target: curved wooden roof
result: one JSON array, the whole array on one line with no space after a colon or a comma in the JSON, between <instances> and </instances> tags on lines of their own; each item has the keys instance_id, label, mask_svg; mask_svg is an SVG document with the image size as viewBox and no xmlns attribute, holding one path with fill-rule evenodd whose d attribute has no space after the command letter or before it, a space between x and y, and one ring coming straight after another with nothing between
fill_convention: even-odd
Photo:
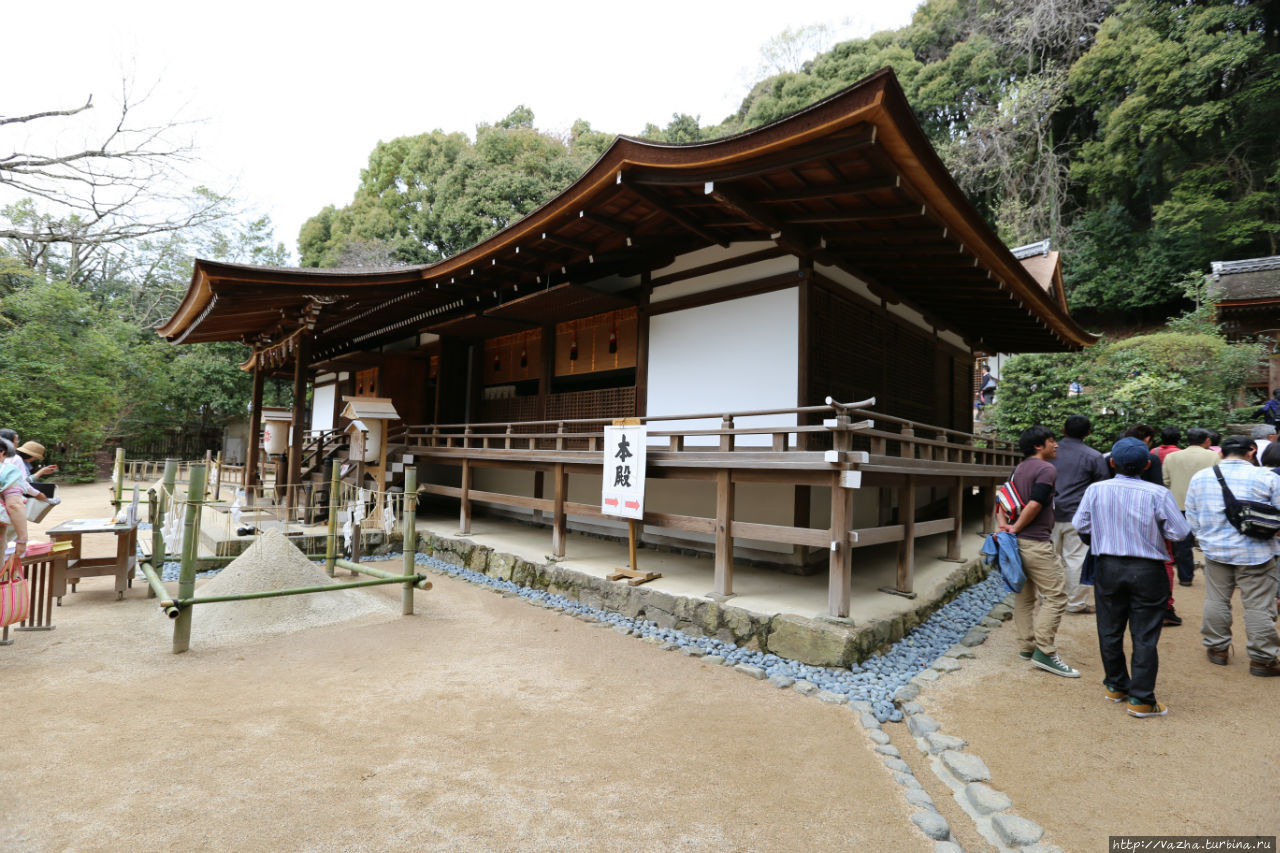
<instances>
[{"instance_id":1,"label":"curved wooden roof","mask_svg":"<svg viewBox=\"0 0 1280 853\"><path fill-rule=\"evenodd\" d=\"M571 187L511 226L465 251L433 265L370 271L249 267L199 260L184 302L158 332L175 343L235 339L257 344L278 341L307 324L314 332L314 361L439 326L477 316L536 290L570 283L581 285L663 267L682 254L717 244L769 240L787 252L848 271L890 301L901 301L985 350L1010 352L1074 349L1095 340L1041 287L967 201L924 136L891 70L885 69L818 103L766 126L718 140L676 146L621 136Z\"/></svg>"}]
</instances>

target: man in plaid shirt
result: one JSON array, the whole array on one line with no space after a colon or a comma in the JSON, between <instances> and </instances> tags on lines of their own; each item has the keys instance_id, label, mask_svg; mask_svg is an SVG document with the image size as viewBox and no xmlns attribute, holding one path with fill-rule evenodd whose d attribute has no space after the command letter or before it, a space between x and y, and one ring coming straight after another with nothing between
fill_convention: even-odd
<instances>
[{"instance_id":1,"label":"man in plaid shirt","mask_svg":"<svg viewBox=\"0 0 1280 853\"><path fill-rule=\"evenodd\" d=\"M1280 638L1275 627L1277 582L1274 570L1276 553L1280 553L1279 539L1261 540L1243 535L1230 524L1225 513L1225 497L1212 467L1196 472L1189 482L1186 499L1186 517L1205 556L1205 596L1202 635L1208 658L1214 664L1226 666L1232 638L1232 592L1239 587L1244 613L1251 675L1259 676L1280 676ZM1256 446L1251 438L1232 435L1221 442L1223 460L1218 466L1235 499L1261 501L1280 508L1280 476L1253 464Z\"/></svg>"}]
</instances>

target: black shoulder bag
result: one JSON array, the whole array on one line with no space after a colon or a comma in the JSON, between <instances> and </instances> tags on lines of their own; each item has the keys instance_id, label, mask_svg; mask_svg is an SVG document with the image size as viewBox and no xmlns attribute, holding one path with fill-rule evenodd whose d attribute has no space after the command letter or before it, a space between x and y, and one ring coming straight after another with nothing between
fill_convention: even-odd
<instances>
[{"instance_id":1,"label":"black shoulder bag","mask_svg":"<svg viewBox=\"0 0 1280 853\"><path fill-rule=\"evenodd\" d=\"M1218 466L1214 465L1213 470L1221 486L1224 498L1226 516L1230 524L1243 535L1262 540L1270 539L1280 534L1280 510L1266 502L1237 499L1230 490Z\"/></svg>"}]
</instances>

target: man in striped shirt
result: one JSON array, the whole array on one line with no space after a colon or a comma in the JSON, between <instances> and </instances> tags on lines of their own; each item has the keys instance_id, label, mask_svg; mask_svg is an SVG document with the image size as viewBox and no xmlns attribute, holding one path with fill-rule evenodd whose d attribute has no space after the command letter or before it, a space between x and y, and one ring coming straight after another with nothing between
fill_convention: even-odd
<instances>
[{"instance_id":1,"label":"man in striped shirt","mask_svg":"<svg viewBox=\"0 0 1280 853\"><path fill-rule=\"evenodd\" d=\"M1205 597L1201 635L1210 663L1227 666L1232 637L1231 598L1236 587L1241 591L1251 675L1259 676L1280 676L1280 638L1275 627L1277 582L1274 571L1276 554L1280 552L1280 539L1260 540L1243 535L1232 526L1225 515L1225 497L1213 467L1195 472L1186 491L1186 516L1205 556ZM1262 501L1280 508L1280 478L1268 469L1253 466L1256 444L1246 436L1230 436L1221 442L1223 461L1217 466L1236 500Z\"/></svg>"},{"instance_id":2,"label":"man in striped shirt","mask_svg":"<svg viewBox=\"0 0 1280 853\"><path fill-rule=\"evenodd\" d=\"M1180 541L1191 532L1168 489L1141 479L1151 460L1146 443L1135 437L1125 437L1113 445L1109 462L1118 476L1088 486L1071 523L1089 544L1096 561L1094 585L1097 629L1104 672L1104 695L1113 702L1128 701L1128 713L1135 717L1165 716L1167 708L1156 700L1154 691L1158 668L1158 646L1170 587L1164 565L1168 555L1166 542ZM1127 623L1132 643L1131 672L1125 658L1123 638Z\"/></svg>"}]
</instances>

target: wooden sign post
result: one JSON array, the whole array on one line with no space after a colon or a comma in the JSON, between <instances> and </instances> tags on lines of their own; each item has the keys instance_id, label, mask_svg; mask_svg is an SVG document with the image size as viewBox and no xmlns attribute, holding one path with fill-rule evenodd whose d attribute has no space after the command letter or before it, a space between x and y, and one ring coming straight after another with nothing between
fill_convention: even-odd
<instances>
[{"instance_id":1,"label":"wooden sign post","mask_svg":"<svg viewBox=\"0 0 1280 853\"><path fill-rule=\"evenodd\" d=\"M637 565L637 522L643 519L644 488L645 484L647 431L638 418L614 419L613 426L604 427L602 502L601 509L604 514L628 518L630 568L616 570L606 577L610 580L626 579L629 584L635 586L661 577L660 573L639 571Z\"/></svg>"}]
</instances>

